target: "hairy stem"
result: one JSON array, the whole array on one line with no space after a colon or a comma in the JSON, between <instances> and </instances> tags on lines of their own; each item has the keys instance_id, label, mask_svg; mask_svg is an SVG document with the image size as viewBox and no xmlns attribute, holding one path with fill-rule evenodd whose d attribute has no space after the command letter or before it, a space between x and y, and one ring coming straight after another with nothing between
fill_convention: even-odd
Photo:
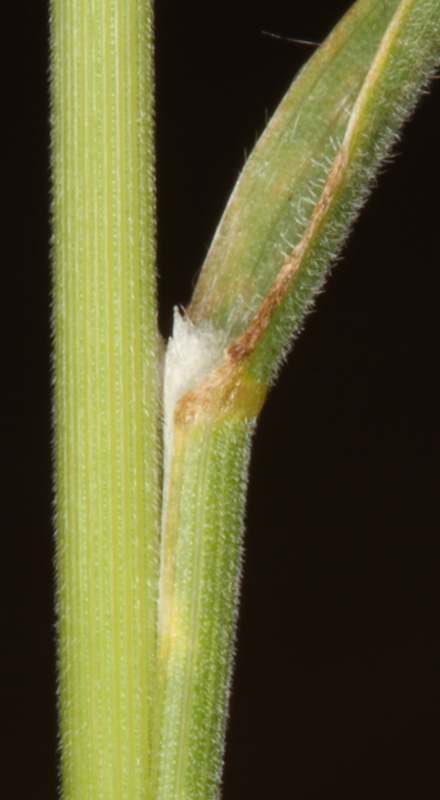
<instances>
[{"instance_id":1,"label":"hairy stem","mask_svg":"<svg viewBox=\"0 0 440 800\"><path fill-rule=\"evenodd\" d=\"M53 255L55 423L59 670L62 784L64 797L68 800L145 798L151 746L151 702L156 660L156 615L159 496L157 444L154 207L152 130L151 6L143 0L51 0L53 211L54 237Z\"/></svg>"}]
</instances>

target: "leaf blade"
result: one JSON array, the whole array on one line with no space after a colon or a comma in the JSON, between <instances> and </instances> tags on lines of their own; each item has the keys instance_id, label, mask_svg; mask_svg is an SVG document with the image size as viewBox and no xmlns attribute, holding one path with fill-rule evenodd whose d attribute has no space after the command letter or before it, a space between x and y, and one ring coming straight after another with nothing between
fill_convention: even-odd
<instances>
[{"instance_id":1,"label":"leaf blade","mask_svg":"<svg viewBox=\"0 0 440 800\"><path fill-rule=\"evenodd\" d=\"M270 330L260 336L265 344L253 358L255 378L270 379L317 292L325 280L328 262L339 250L377 170L440 56L440 3L436 0L412 0L384 3L373 0L358 0L296 79L247 163L221 221L195 290L188 312L195 324L222 330L226 349L258 325L257 318L288 260L301 255L285 304L280 296L277 306L282 306L284 312L276 313ZM316 209L332 182L331 169L343 146L348 157L337 188L339 199L337 206L330 202L324 225L316 225L311 238L310 224ZM386 51L391 54L392 66L385 60L381 74L376 67ZM369 136L373 152L365 154L361 145ZM313 241L314 253L303 247L306 239ZM387 101L377 103L377 94L382 91ZM297 119L302 113L306 121L306 130ZM401 104L402 86L407 88ZM270 178L268 163L274 162ZM273 200L276 193L280 196L274 206ZM394 110L396 97L401 105ZM413 76L408 89L408 77L413 72ZM371 115L375 102L378 110Z\"/></svg>"}]
</instances>

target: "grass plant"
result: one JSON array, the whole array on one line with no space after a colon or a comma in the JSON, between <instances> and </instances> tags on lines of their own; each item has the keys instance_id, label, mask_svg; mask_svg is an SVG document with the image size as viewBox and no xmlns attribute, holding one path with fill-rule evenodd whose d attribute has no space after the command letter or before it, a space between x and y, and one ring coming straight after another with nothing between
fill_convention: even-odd
<instances>
[{"instance_id":1,"label":"grass plant","mask_svg":"<svg viewBox=\"0 0 440 800\"><path fill-rule=\"evenodd\" d=\"M176 311L173 334L165 348L157 329L153 109L153 9L146 0L51 0L54 270L53 274L60 728L63 797L67 800L206 800L217 797L220 781L241 557L243 508L251 437L267 392L324 279L401 128L433 74L440 57L440 0L358 0L302 69L247 162L221 220L186 312Z\"/></svg>"}]
</instances>

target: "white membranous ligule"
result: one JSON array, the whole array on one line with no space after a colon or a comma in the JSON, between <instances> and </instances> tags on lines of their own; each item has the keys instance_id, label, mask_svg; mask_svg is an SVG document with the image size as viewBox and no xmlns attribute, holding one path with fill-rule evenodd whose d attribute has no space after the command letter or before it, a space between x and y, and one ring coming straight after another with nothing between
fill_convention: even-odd
<instances>
[{"instance_id":1,"label":"white membranous ligule","mask_svg":"<svg viewBox=\"0 0 440 800\"><path fill-rule=\"evenodd\" d=\"M189 391L197 386L215 370L222 362L224 358L225 336L223 331L219 333L205 325L195 326L187 315L175 306L173 332L167 343L164 362L163 395L164 499L166 503L168 481L171 467L174 436L174 412L179 399Z\"/></svg>"},{"instance_id":2,"label":"white membranous ligule","mask_svg":"<svg viewBox=\"0 0 440 800\"><path fill-rule=\"evenodd\" d=\"M188 391L194 388L206 378L219 366L224 357L225 337L223 331L219 333L205 325L195 326L187 315L182 315L178 308L174 308L174 319L173 332L168 342L165 356L164 385L164 414L165 422L172 419L172 410L180 398Z\"/></svg>"}]
</instances>

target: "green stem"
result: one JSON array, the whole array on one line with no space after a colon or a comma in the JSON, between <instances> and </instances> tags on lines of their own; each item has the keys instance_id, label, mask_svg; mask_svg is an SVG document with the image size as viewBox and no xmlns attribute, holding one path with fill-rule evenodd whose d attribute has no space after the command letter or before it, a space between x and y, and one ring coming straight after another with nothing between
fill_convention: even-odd
<instances>
[{"instance_id":1,"label":"green stem","mask_svg":"<svg viewBox=\"0 0 440 800\"><path fill-rule=\"evenodd\" d=\"M159 506L156 391L156 321L154 265L154 208L152 122L151 6L143 0L51 0L53 154L55 451L56 455L59 694L63 794L68 800L139 798L145 796L151 737L151 695L155 672Z\"/></svg>"}]
</instances>

